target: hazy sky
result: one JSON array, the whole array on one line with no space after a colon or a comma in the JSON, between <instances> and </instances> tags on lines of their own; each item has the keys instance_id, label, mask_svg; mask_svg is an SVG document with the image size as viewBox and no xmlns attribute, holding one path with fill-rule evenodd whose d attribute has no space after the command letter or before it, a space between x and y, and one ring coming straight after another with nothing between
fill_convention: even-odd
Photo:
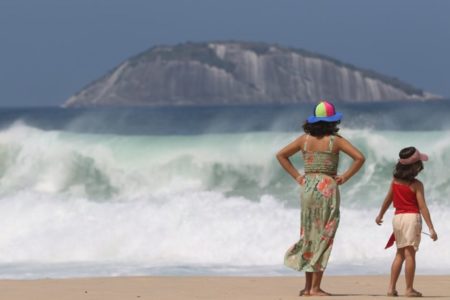
<instances>
[{"instance_id":1,"label":"hazy sky","mask_svg":"<svg viewBox=\"0 0 450 300\"><path fill-rule=\"evenodd\" d=\"M0 106L27 106L60 105L71 95L127 58L158 44L173 44L188 41L227 40L244 40L272 42L318 52L358 66L371 69L395 77L431 92L450 97L450 1L384 0L373 1L267 0L177 0L0 0Z\"/></svg>"}]
</instances>

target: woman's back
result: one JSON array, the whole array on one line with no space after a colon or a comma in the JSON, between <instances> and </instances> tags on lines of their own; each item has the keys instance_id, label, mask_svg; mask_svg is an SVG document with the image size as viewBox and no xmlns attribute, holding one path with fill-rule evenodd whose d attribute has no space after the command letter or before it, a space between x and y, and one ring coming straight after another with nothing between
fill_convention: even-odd
<instances>
[{"instance_id":1,"label":"woman's back","mask_svg":"<svg viewBox=\"0 0 450 300\"><path fill-rule=\"evenodd\" d=\"M302 150L304 162L305 173L321 173L329 175L336 175L339 161L339 152L333 152L334 149L335 135L331 135L320 138L318 138L308 135L306 135Z\"/></svg>"}]
</instances>

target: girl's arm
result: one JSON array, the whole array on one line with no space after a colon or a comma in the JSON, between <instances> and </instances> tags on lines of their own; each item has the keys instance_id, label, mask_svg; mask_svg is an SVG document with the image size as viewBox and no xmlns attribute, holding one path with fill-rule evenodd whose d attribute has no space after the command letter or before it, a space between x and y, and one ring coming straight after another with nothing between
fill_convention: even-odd
<instances>
[{"instance_id":1,"label":"girl's arm","mask_svg":"<svg viewBox=\"0 0 450 300\"><path fill-rule=\"evenodd\" d=\"M379 213L375 221L378 225L381 225L383 221L383 217L385 213L390 206L392 202L393 198L393 193L392 184L391 184L388 192L382 205Z\"/></svg>"},{"instance_id":2,"label":"girl's arm","mask_svg":"<svg viewBox=\"0 0 450 300\"><path fill-rule=\"evenodd\" d=\"M422 183L418 180L417 179L415 183L416 189L416 196L418 204L421 214L423 217L429 229L431 238L435 241L438 239L437 234L434 229L429 211L425 201L424 192L424 187Z\"/></svg>"},{"instance_id":3,"label":"girl's arm","mask_svg":"<svg viewBox=\"0 0 450 300\"><path fill-rule=\"evenodd\" d=\"M279 151L276 156L278 160L281 165L298 183L302 184L303 182L303 177L293 165L289 159L289 157L298 152L301 150L301 146L303 143L304 135L301 136L294 141L289 144Z\"/></svg>"},{"instance_id":4,"label":"girl's arm","mask_svg":"<svg viewBox=\"0 0 450 300\"><path fill-rule=\"evenodd\" d=\"M339 150L342 151L348 155L353 159L353 162L349 168L341 175L335 177L337 184L343 184L353 176L361 168L365 161L364 155L355 147L349 142L345 139L340 136L337 140L337 145Z\"/></svg>"}]
</instances>

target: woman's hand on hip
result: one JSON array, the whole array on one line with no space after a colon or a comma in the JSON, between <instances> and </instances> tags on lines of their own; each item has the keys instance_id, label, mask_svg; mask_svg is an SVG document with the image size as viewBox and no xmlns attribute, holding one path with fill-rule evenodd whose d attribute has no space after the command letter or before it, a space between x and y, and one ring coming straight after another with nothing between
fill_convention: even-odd
<instances>
[{"instance_id":1,"label":"woman's hand on hip","mask_svg":"<svg viewBox=\"0 0 450 300\"><path fill-rule=\"evenodd\" d=\"M300 175L296 177L295 179L302 187L305 183L305 177L304 175Z\"/></svg>"},{"instance_id":2,"label":"woman's hand on hip","mask_svg":"<svg viewBox=\"0 0 450 300\"><path fill-rule=\"evenodd\" d=\"M345 177L347 176L341 175L337 175L335 176L334 177L334 178L337 184L340 185L344 184L344 183L349 179Z\"/></svg>"}]
</instances>

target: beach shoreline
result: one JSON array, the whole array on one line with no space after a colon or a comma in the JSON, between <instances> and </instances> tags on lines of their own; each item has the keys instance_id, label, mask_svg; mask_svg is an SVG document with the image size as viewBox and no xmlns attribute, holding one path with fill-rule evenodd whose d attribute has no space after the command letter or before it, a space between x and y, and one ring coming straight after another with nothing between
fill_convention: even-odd
<instances>
[{"instance_id":1,"label":"beach shoreline","mask_svg":"<svg viewBox=\"0 0 450 300\"><path fill-rule=\"evenodd\" d=\"M171 276L150 276L148 277L112 277L90 278L52 279L22 280L0 280L0 289L1 299L16 300L28 299L41 300L103 299L107 300L144 299L172 300L181 299L187 300L194 299L224 299L249 300L256 299L260 300L269 299L282 300L298 299L298 292L304 283L304 277L239 277L217 276L189 276L185 277ZM389 276L385 275L373 276L354 276L325 276L322 286L325 290L333 294L333 297L320 297L320 299L338 298L349 299L385 299L390 299L392 297L386 297L386 292ZM417 275L415 282L415 288L423 293L425 298L450 299L450 275ZM404 293L404 282L403 274L399 281L398 290L401 297Z\"/></svg>"}]
</instances>

